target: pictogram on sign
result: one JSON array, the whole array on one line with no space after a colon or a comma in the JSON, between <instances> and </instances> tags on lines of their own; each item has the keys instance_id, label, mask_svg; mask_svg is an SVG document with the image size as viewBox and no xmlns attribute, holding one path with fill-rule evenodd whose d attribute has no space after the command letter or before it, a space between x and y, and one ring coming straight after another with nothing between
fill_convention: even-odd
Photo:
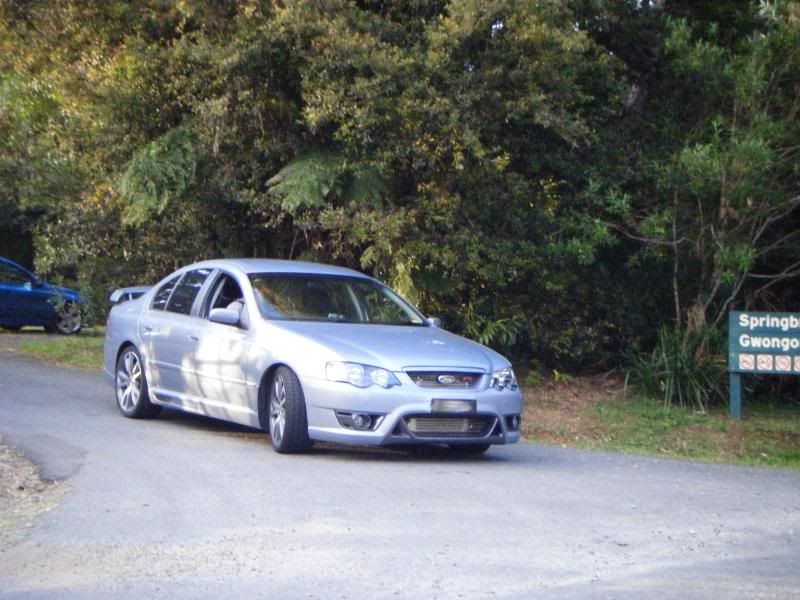
<instances>
[{"instance_id":1,"label":"pictogram on sign","mask_svg":"<svg viewBox=\"0 0 800 600\"><path fill-rule=\"evenodd\" d=\"M743 370L755 370L755 355L751 354L739 354L739 368Z\"/></svg>"}]
</instances>

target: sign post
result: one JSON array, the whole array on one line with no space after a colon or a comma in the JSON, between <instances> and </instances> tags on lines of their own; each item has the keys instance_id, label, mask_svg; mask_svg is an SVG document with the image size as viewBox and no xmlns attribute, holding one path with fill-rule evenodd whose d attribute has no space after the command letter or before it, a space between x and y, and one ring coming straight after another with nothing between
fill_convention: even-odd
<instances>
[{"instance_id":1,"label":"sign post","mask_svg":"<svg viewBox=\"0 0 800 600\"><path fill-rule=\"evenodd\" d=\"M731 417L737 419L741 418L741 376L747 374L763 374L800 375L800 313L745 312L731 311L729 319L729 357L730 387L729 404Z\"/></svg>"}]
</instances>

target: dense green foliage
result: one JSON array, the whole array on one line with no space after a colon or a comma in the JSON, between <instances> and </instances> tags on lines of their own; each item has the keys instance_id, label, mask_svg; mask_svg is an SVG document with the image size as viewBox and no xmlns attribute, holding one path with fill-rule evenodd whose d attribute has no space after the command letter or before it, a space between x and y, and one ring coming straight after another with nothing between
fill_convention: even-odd
<instances>
[{"instance_id":1,"label":"dense green foliage","mask_svg":"<svg viewBox=\"0 0 800 600\"><path fill-rule=\"evenodd\" d=\"M77 278L92 302L94 316L102 317L108 292L117 285L153 282L179 264L215 256L265 256L334 262L376 274L454 329L538 365L566 371L604 368L655 346L660 325L667 324L701 340L735 306L792 309L793 280L800 271L797 205L800 201L800 5L787 1L697 3L684 0L498 0L298 1L0 0L0 236L32 235L38 269L45 275Z\"/></svg>"}]
</instances>

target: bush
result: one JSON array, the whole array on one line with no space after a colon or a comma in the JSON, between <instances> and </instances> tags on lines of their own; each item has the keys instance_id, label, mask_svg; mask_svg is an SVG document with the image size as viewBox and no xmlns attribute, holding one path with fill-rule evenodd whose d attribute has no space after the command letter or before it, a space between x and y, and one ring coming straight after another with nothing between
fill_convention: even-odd
<instances>
[{"instance_id":1,"label":"bush","mask_svg":"<svg viewBox=\"0 0 800 600\"><path fill-rule=\"evenodd\" d=\"M711 327L700 330L664 327L660 328L657 345L650 355L634 355L629 357L630 366L625 380L641 387L643 391L652 396L662 398L665 406L693 407L702 412L706 412L710 403L726 400L726 367L724 347L725 336Z\"/></svg>"}]
</instances>

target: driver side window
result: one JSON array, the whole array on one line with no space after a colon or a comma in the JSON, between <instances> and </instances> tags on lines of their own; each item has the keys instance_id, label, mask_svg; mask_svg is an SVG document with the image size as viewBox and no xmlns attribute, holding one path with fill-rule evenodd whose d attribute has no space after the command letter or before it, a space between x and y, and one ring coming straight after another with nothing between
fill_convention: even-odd
<instances>
[{"instance_id":1,"label":"driver side window","mask_svg":"<svg viewBox=\"0 0 800 600\"><path fill-rule=\"evenodd\" d=\"M19 284L31 284L30 276L22 270L0 262L0 283Z\"/></svg>"},{"instance_id":2,"label":"driver side window","mask_svg":"<svg viewBox=\"0 0 800 600\"><path fill-rule=\"evenodd\" d=\"M219 308L234 310L242 314L244 310L244 301L243 294L239 285L234 278L227 274L221 272L209 296L210 299L203 313L203 318L208 318L208 315L212 309Z\"/></svg>"}]
</instances>

